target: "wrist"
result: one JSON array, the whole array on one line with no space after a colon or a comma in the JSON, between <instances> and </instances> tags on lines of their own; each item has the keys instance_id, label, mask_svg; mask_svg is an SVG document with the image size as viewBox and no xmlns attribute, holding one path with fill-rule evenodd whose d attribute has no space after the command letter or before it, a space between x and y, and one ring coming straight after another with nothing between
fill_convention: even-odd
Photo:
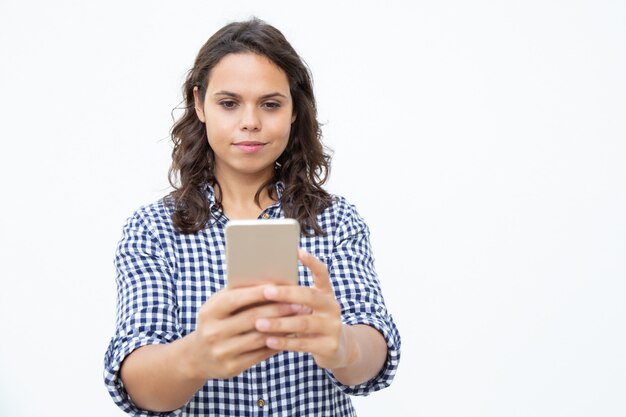
<instances>
[{"instance_id":1,"label":"wrist","mask_svg":"<svg viewBox=\"0 0 626 417\"><path fill-rule=\"evenodd\" d=\"M194 331L173 344L177 344L174 354L177 359L179 374L185 380L194 381L207 380L201 374L202 368L196 359L196 355L194 353L195 339L197 335L196 331Z\"/></svg>"},{"instance_id":2,"label":"wrist","mask_svg":"<svg viewBox=\"0 0 626 417\"><path fill-rule=\"evenodd\" d=\"M344 357L341 365L336 368L340 369L352 366L358 362L360 357L360 347L357 339L354 333L354 329L349 325L344 323L342 326L342 336L344 348Z\"/></svg>"},{"instance_id":3,"label":"wrist","mask_svg":"<svg viewBox=\"0 0 626 417\"><path fill-rule=\"evenodd\" d=\"M367 325L356 324L351 326L346 326L346 362L349 364L339 368L333 368L332 371L336 379L340 382L346 385L354 385L363 383L375 377L381 370L384 365L387 354L387 346L384 338L380 332L374 328Z\"/></svg>"}]
</instances>

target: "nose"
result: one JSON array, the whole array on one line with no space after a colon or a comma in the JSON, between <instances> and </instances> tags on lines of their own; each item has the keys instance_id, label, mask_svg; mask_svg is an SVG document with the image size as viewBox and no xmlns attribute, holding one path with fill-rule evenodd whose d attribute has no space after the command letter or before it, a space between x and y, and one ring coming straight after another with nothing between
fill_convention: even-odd
<instances>
[{"instance_id":1,"label":"nose","mask_svg":"<svg viewBox=\"0 0 626 417\"><path fill-rule=\"evenodd\" d=\"M242 112L241 126L241 130L246 131L259 131L261 128L261 120L258 113L259 109L256 108L256 106L249 106Z\"/></svg>"}]
</instances>

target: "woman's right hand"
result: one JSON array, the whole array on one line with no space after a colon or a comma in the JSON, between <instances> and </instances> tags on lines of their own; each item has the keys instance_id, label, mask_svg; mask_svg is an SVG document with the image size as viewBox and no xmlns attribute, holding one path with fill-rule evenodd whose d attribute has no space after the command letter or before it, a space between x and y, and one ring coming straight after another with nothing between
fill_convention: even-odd
<instances>
[{"instance_id":1,"label":"woman's right hand","mask_svg":"<svg viewBox=\"0 0 626 417\"><path fill-rule=\"evenodd\" d=\"M278 351L266 347L267 334L259 333L255 328L255 322L261 318L272 318L297 314L308 314L301 309L285 303L269 302L264 295L264 290L267 286L260 286L232 289L224 289L212 295L198 313L196 330L182 338L167 344L146 345L135 350L122 363L120 373L126 389L136 405L141 408L154 411L170 411L181 407L210 379L218 378L223 379L238 375L250 367L268 358Z\"/></svg>"},{"instance_id":2,"label":"woman's right hand","mask_svg":"<svg viewBox=\"0 0 626 417\"><path fill-rule=\"evenodd\" d=\"M249 287L232 289L226 288L214 294L201 308L198 314L196 330L188 335L190 354L187 358L187 371L190 378L199 379L228 378L238 375L246 369L274 355L277 351L266 347L267 334L257 332L255 325L256 319L287 316L297 314L297 308L289 304L277 303L268 303L264 295L264 286Z\"/></svg>"}]
</instances>

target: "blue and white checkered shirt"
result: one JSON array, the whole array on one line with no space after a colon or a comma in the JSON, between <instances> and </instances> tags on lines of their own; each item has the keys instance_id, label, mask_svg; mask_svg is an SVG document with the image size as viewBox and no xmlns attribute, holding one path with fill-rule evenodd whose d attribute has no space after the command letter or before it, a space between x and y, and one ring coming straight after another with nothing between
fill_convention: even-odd
<instances>
[{"instance_id":1,"label":"blue and white checkered shirt","mask_svg":"<svg viewBox=\"0 0 626 417\"><path fill-rule=\"evenodd\" d=\"M380 331L388 344L388 357L379 375L365 383L353 386L342 385L330 371L319 367L309 353L281 352L230 379L213 379L208 381L183 408L169 413L153 413L138 409L128 395L119 376L120 365L126 356L139 347L146 345L168 343L183 337L195 329L198 311L210 296L226 286L225 265L224 230L227 219L216 209L213 188L207 185L206 190L216 220L209 227L194 234L182 234L176 231L171 220L171 210L161 201L141 208L127 221L116 253L115 264L117 271L117 317L115 334L105 355L104 381L115 403L123 410L133 416L355 416L349 395L365 395L389 386L396 372L400 355L400 336L383 300L371 253L368 228L353 206L341 197L333 197L333 204L317 217L327 236L301 237L300 246L327 264L336 296L341 306L343 321L349 325L367 324ZM260 218L284 218L279 200L261 213ZM300 285L312 286L312 280L309 270L300 265Z\"/></svg>"}]
</instances>

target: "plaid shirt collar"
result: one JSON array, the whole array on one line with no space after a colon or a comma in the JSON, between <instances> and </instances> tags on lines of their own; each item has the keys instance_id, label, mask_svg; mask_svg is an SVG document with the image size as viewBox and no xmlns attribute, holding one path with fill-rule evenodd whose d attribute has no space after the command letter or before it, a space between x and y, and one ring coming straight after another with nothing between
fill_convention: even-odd
<instances>
[{"instance_id":1,"label":"plaid shirt collar","mask_svg":"<svg viewBox=\"0 0 626 417\"><path fill-rule=\"evenodd\" d=\"M212 184L211 184L207 182L204 186L204 189L207 193L208 198L211 205L215 205L215 190ZM274 185L275 188L277 193L278 199L278 201L280 201L282 197L285 187L284 183L281 181L277 181Z\"/></svg>"},{"instance_id":2,"label":"plaid shirt collar","mask_svg":"<svg viewBox=\"0 0 626 417\"><path fill-rule=\"evenodd\" d=\"M210 210L216 220L221 221L226 221L227 219L223 213L220 207L216 204L216 200L215 189L213 185L207 182L204 187L210 207ZM274 185L277 195L277 201L265 209L269 212L272 217L279 215L279 210L282 197L285 187L284 183L281 181L277 181Z\"/></svg>"}]
</instances>

